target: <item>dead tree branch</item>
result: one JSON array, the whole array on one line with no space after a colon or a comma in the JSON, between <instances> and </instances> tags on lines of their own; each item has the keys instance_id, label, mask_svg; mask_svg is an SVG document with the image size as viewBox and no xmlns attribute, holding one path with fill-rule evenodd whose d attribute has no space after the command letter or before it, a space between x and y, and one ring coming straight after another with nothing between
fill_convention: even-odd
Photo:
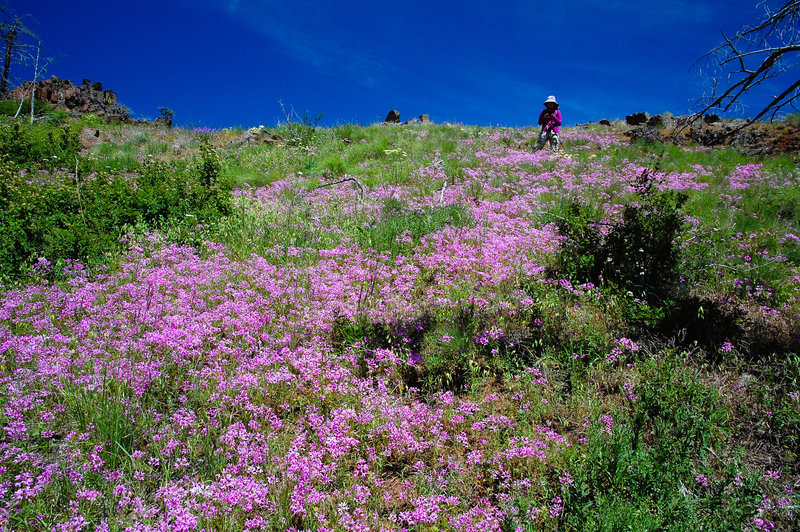
<instances>
[{"instance_id":1,"label":"dead tree branch","mask_svg":"<svg viewBox=\"0 0 800 532\"><path fill-rule=\"evenodd\" d=\"M788 85L786 89L762 103L753 121L768 115L773 120L780 111L788 107L796 109L795 103L800 101L800 84L795 76L791 79L791 72L796 71L800 65L800 0L785 0L780 7L775 8L770 1L765 0L758 3L765 15L751 27L743 27L733 37L722 33L723 42L703 56L697 64L706 61L715 72L710 78L711 92L698 99L700 103L697 115L702 115L712 110L729 111L741 103L742 98L751 90L769 80L779 80Z\"/></svg>"}]
</instances>

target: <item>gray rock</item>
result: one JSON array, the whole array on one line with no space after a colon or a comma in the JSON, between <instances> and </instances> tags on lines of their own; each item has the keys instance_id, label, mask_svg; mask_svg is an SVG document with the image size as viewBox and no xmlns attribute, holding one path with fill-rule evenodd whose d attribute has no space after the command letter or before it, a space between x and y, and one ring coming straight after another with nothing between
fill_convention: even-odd
<instances>
[{"instance_id":1,"label":"gray rock","mask_svg":"<svg viewBox=\"0 0 800 532\"><path fill-rule=\"evenodd\" d=\"M690 115L688 116L681 116L675 117L676 123L676 127L682 128L685 127L703 127L704 122L701 116L695 115Z\"/></svg>"},{"instance_id":2,"label":"gray rock","mask_svg":"<svg viewBox=\"0 0 800 532\"><path fill-rule=\"evenodd\" d=\"M100 136L101 134L100 130L93 128L87 126L82 129L79 134L79 139L82 146L85 149L89 148L101 142Z\"/></svg>"},{"instance_id":3,"label":"gray rock","mask_svg":"<svg viewBox=\"0 0 800 532\"><path fill-rule=\"evenodd\" d=\"M725 127L726 131L730 131L741 128L747 125L748 121L743 119L732 119L725 122Z\"/></svg>"},{"instance_id":4,"label":"gray rock","mask_svg":"<svg viewBox=\"0 0 800 532\"><path fill-rule=\"evenodd\" d=\"M770 154L772 151L771 143L764 141L765 134L761 131L744 129L734 133L731 139L730 146L747 155L759 155Z\"/></svg>"},{"instance_id":5,"label":"gray rock","mask_svg":"<svg viewBox=\"0 0 800 532\"><path fill-rule=\"evenodd\" d=\"M413 119L410 119L404 122L403 125L420 124L427 124L431 123L430 120L429 115L425 114L423 114L418 117Z\"/></svg>"},{"instance_id":6,"label":"gray rock","mask_svg":"<svg viewBox=\"0 0 800 532\"><path fill-rule=\"evenodd\" d=\"M660 132L655 127L647 126L639 126L627 132L626 135L630 137L631 142L639 142L648 143L663 142L663 138Z\"/></svg>"},{"instance_id":7,"label":"gray rock","mask_svg":"<svg viewBox=\"0 0 800 532\"><path fill-rule=\"evenodd\" d=\"M677 121L674 117L668 116L664 116L659 114L653 116L648 119L647 124L648 126L652 127L668 129L673 129L676 127Z\"/></svg>"},{"instance_id":8,"label":"gray rock","mask_svg":"<svg viewBox=\"0 0 800 532\"><path fill-rule=\"evenodd\" d=\"M258 127L256 128L251 128L245 132L242 136L232 141L232 144L237 145L273 145L280 144L284 141L279 135L271 133L265 128Z\"/></svg>"},{"instance_id":9,"label":"gray rock","mask_svg":"<svg viewBox=\"0 0 800 532\"><path fill-rule=\"evenodd\" d=\"M154 123L158 126L163 126L168 129L172 129L173 123L172 116L166 115L162 115L155 119Z\"/></svg>"}]
</instances>

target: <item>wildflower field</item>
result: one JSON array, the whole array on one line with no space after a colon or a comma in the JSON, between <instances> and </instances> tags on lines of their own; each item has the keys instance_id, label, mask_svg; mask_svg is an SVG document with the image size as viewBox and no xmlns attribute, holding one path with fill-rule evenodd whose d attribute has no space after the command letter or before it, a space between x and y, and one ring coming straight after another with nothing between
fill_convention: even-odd
<instances>
[{"instance_id":1,"label":"wildflower field","mask_svg":"<svg viewBox=\"0 0 800 532\"><path fill-rule=\"evenodd\" d=\"M286 123L280 145L235 145L232 131L147 133L147 152L134 156L107 145L64 165L4 162L3 208L21 215L25 198L75 206L70 217L46 218L53 229L34 241L30 227L43 213L20 225L0 296L0 524L3 530L231 531L236 530L378 531L689 530L787 530L800 528L800 171L796 155L748 157L733 151L691 147L631 144L613 128L565 128L562 152L532 151L536 130L428 125L318 128ZM104 217L124 201L128 210L113 224ZM193 152L175 153L179 135Z\"/></svg>"}]
</instances>

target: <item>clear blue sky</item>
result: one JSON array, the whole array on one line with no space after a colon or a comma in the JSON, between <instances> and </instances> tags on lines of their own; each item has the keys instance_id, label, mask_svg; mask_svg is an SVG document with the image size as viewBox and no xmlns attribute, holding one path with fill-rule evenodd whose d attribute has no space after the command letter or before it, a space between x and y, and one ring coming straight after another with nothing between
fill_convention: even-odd
<instances>
[{"instance_id":1,"label":"clear blue sky","mask_svg":"<svg viewBox=\"0 0 800 532\"><path fill-rule=\"evenodd\" d=\"M620 118L636 111L684 113L704 88L693 63L721 40L721 30L731 33L757 17L756 0L684 0L646 1L592 0L536 1L510 0L445 2L408 0L404 1L140 0L133 2L98 1L4 0L17 14L32 14L27 25L42 38L46 55L56 58L47 73L79 83L86 77L114 91L135 116L155 118L161 105L173 109L178 125L211 127L273 125L283 117L278 100L301 115L323 113L322 125L381 122L390 109L399 109L402 121L426 112L434 122L519 126L534 124L543 101L551 93L558 98L566 124ZM19 68L12 73L18 78L31 79Z\"/></svg>"}]
</instances>

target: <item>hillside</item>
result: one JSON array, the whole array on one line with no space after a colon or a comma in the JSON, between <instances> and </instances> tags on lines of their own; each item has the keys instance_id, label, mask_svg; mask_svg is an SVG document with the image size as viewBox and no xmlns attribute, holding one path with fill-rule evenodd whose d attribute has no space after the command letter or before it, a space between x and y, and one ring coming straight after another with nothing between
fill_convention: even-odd
<instances>
[{"instance_id":1,"label":"hillside","mask_svg":"<svg viewBox=\"0 0 800 532\"><path fill-rule=\"evenodd\" d=\"M250 130L192 130L106 124L92 117L33 126L0 121L2 230L0 317L0 413L0 522L8 530L657 530L789 530L798 528L800 385L800 174L796 152L754 155L685 138L684 145L630 142L625 124L564 128L561 152L533 151L537 130L431 124L317 127L305 120Z\"/></svg>"}]
</instances>

